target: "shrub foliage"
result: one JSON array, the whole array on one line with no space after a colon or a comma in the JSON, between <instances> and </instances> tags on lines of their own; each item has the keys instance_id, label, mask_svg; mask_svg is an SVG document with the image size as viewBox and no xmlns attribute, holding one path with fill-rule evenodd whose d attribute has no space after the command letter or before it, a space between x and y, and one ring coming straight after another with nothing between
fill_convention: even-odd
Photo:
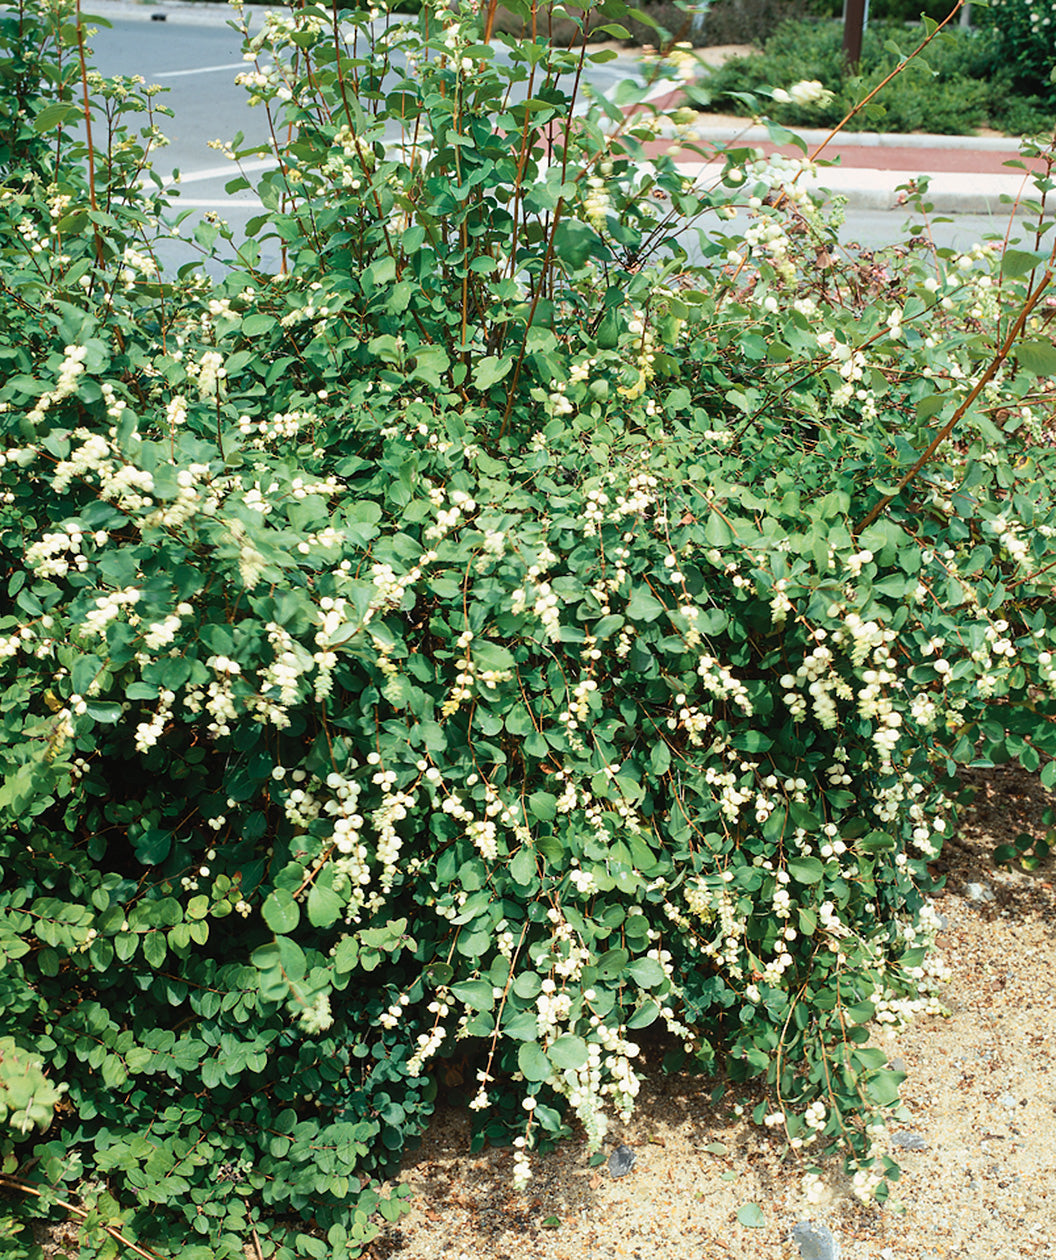
<instances>
[{"instance_id":1,"label":"shrub foliage","mask_svg":"<svg viewBox=\"0 0 1056 1260\"><path fill-rule=\"evenodd\" d=\"M986 124L1017 135L1051 132L1056 118L1049 90L1039 85L1040 72L1031 79L1019 72L1006 44L1008 38L996 24L974 30L947 26L918 57L909 55L936 23L926 21L915 30L895 21L871 21L864 33L860 65L849 69L842 47L843 29L839 22L803 20L785 22L767 38L760 52L731 60L709 75L698 90L705 105L722 100L722 108L750 115L764 110L779 122L793 126L836 126L868 90L878 85L899 66L905 67L877 98L848 123L848 129L907 133L916 131L970 135ZM780 91L802 80L820 82L830 95L803 105L781 99ZM772 103L766 99L775 88L779 90ZM760 100L747 98L744 94L758 94Z\"/></svg>"},{"instance_id":2,"label":"shrub foliage","mask_svg":"<svg viewBox=\"0 0 1056 1260\"><path fill-rule=\"evenodd\" d=\"M572 110L580 67L610 53L485 38L487 17L433 7L405 22L308 7L249 32L246 84L281 136L247 243L207 220L192 235L210 265L165 277L156 262L166 209L159 181L141 186L157 136L153 89L81 73L82 27L65 8L24 9L3 28L5 64L38 56L55 91L26 89L0 192L0 433L0 765L0 1108L3 1187L14 1195L4 1254L36 1255L19 1216L72 1210L86 1255L112 1256L124 1241L189 1260L240 1255L249 1237L269 1256L353 1256L403 1201L376 1188L431 1113L440 1075L465 1077L481 1143L515 1141L514 1180L530 1177L529 1149L579 1127L594 1150L637 1094L640 1030L668 1032L671 1064L719 1072L793 1148L841 1149L861 1195L886 1192L883 1121L897 1109L900 1081L869 1033L936 1004L929 866L951 826L954 765L1016 758L1051 784L1053 509L1044 375L1052 370L1045 251L912 252L897 265L840 255L830 223L795 181L796 165L733 154L715 188L693 186L667 158L643 160L657 120L603 101ZM753 216L747 233L728 236L726 214L740 201Z\"/></svg>"},{"instance_id":3,"label":"shrub foliage","mask_svg":"<svg viewBox=\"0 0 1056 1260\"><path fill-rule=\"evenodd\" d=\"M1056 7L1044 0L993 0L992 7L983 11L983 23L992 30L994 40L1006 65L1010 78L1017 88L1044 97L1051 110L1056 102L1053 74L1056 70L1056 47L1054 43L1053 21L1056 16Z\"/></svg>"}]
</instances>

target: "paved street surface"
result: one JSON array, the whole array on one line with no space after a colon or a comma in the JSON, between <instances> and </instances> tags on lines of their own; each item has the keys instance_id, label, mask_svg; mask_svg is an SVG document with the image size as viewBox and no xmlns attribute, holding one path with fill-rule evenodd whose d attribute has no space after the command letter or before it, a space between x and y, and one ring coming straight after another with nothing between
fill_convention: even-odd
<instances>
[{"instance_id":1,"label":"paved street surface","mask_svg":"<svg viewBox=\"0 0 1056 1260\"><path fill-rule=\"evenodd\" d=\"M92 43L101 73L138 74L169 89L161 100L174 111L174 118L161 120L171 145L156 154L155 169L165 178L175 168L181 174L177 207L222 214L239 235L261 206L251 189L228 196L224 185L238 174L234 164L208 146L211 139L229 140L241 130L247 146L266 143L269 128L264 110L249 108L244 89L235 85L234 77L243 68L240 36L226 25L230 14L226 5L188 5L166 0L139 5L131 0L100 0L89 8L112 23L111 29L100 27ZM901 238L908 212L898 206L897 186L924 173L931 176L931 197L938 215L953 215L953 221L934 225L936 243L962 249L994 231L1004 236L1010 217L1006 203L1024 195L1023 172L1013 173L1003 164L1017 156L1015 142L993 138L865 136L840 137L824 154L838 163L822 170L816 182L848 199L843 239L874 248ZM589 68L590 79L598 92L612 92L618 83L636 73L634 53L625 50L616 61ZM738 141L771 152L765 131L736 122L702 129L704 142ZM705 166L695 154L684 152L677 156L688 174L712 180L718 168ZM248 161L243 168L250 177L273 164L266 156ZM191 256L175 243L166 261L170 265ZM804 133L811 146L820 143L824 133Z\"/></svg>"}]
</instances>

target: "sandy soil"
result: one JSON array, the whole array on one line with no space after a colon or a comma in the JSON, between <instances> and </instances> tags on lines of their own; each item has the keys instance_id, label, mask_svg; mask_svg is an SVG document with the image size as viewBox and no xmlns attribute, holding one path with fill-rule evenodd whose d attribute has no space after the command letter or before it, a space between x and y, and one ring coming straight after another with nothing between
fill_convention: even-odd
<instances>
[{"instance_id":1,"label":"sandy soil","mask_svg":"<svg viewBox=\"0 0 1056 1260\"><path fill-rule=\"evenodd\" d=\"M948 884L935 906L948 922L938 946L954 972L946 997L950 1017L921 1019L889 1044L889 1053L904 1060L909 1076L903 1092L909 1119L892 1132L892 1149L903 1143L922 1148L897 1151L904 1174L886 1208L863 1207L850 1197L841 1174L828 1176L826 1203L808 1206L800 1186L806 1160L781 1157L779 1145L734 1114L732 1094L713 1107L709 1096L716 1082L649 1071L636 1116L606 1142L605 1155L624 1142L638 1158L630 1174L615 1180L604 1165L591 1169L583 1143L574 1140L535 1161L535 1175L525 1195L510 1193L511 1152L493 1149L470 1157L467 1113L442 1109L418 1152L405 1161L400 1179L417 1191L414 1212L384 1232L367 1254L376 1260L794 1260L802 1255L789 1233L798 1220L828 1227L847 1260L1056 1260L1056 903L1049 870L1033 874L995 871L989 857L997 840L1025 831L1043 834L1040 816L1047 800L1033 780L1011 769L979 776L977 803L940 862ZM762 1206L765 1225L748 1229L736 1221L737 1208L751 1201Z\"/></svg>"},{"instance_id":2,"label":"sandy soil","mask_svg":"<svg viewBox=\"0 0 1056 1260\"><path fill-rule=\"evenodd\" d=\"M830 1172L825 1203L809 1206L801 1189L806 1160L782 1156L776 1140L735 1115L732 1093L713 1106L710 1095L717 1082L649 1069L632 1123L610 1134L603 1155L625 1143L637 1157L632 1172L616 1180L605 1164L591 1168L583 1142L571 1140L549 1155L535 1157L535 1175L525 1195L511 1194L512 1154L505 1148L470 1156L468 1112L442 1107L418 1151L405 1159L400 1179L415 1190L414 1210L367 1248L368 1260L837 1260L833 1253L802 1251L790 1236L795 1223L808 1220L831 1231L841 1260L1056 1260L1056 908L1051 865L1036 874L995 870L989 858L995 844L1023 832L1044 834L1041 813L1050 801L1033 780L1015 769L975 774L978 800L938 864L948 883L935 908L948 920L938 945L954 974L945 997L950 1017L921 1019L887 1045L889 1055L903 1060L909 1075L902 1092L909 1117L890 1134L904 1174L886 1208L864 1207L851 1197L842 1174ZM47 1231L44 1250L53 1257L77 1254L74 1231L69 1224ZM737 1221L737 1210L749 1202L761 1206L765 1224L749 1229Z\"/></svg>"}]
</instances>

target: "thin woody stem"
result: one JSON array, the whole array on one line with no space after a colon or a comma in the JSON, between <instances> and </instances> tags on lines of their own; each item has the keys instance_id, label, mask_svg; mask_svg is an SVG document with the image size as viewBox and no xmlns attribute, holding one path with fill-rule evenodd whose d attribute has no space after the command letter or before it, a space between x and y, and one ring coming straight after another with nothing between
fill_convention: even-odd
<instances>
[{"instance_id":1,"label":"thin woody stem","mask_svg":"<svg viewBox=\"0 0 1056 1260\"><path fill-rule=\"evenodd\" d=\"M81 8L81 0L76 0L76 24L81 80L87 152L89 200L92 212L98 211L95 182L95 153L92 136L90 100L87 78L87 64ZM98 225L93 221L94 244L97 262L101 267L104 260L102 241Z\"/></svg>"},{"instance_id":2,"label":"thin woody stem","mask_svg":"<svg viewBox=\"0 0 1056 1260\"><path fill-rule=\"evenodd\" d=\"M860 101L856 103L810 155L810 160L814 161L833 139L884 87L901 73L909 63L917 57L935 38L939 33L964 7L964 0L958 0L956 5L942 22L921 41L915 49Z\"/></svg>"},{"instance_id":3,"label":"thin woody stem","mask_svg":"<svg viewBox=\"0 0 1056 1260\"><path fill-rule=\"evenodd\" d=\"M42 1191L28 1183L7 1174L0 1174L0 1184L19 1192L41 1198L47 1197L49 1201L84 1220L91 1215L89 1211L65 1200L44 1195ZM117 1242L131 1250L146 1260L163 1260L158 1253L141 1247L112 1226L101 1224L100 1228Z\"/></svg>"},{"instance_id":4,"label":"thin woody stem","mask_svg":"<svg viewBox=\"0 0 1056 1260\"><path fill-rule=\"evenodd\" d=\"M854 533L859 533L875 521L880 514L907 486L930 460L940 445L948 438L964 415L1012 352L1028 318L1039 302L1053 279L1056 262L1056 247L1041 280L1029 293L1026 301L1013 324L1004 342L984 372L951 417L936 435L909 471L902 478L893 492L883 497L854 528Z\"/></svg>"}]
</instances>

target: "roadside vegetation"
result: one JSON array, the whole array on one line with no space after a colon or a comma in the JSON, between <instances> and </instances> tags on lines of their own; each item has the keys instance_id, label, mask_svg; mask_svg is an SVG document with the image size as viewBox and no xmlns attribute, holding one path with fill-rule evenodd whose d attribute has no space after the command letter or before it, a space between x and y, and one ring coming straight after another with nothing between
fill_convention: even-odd
<instances>
[{"instance_id":1,"label":"roadside vegetation","mask_svg":"<svg viewBox=\"0 0 1056 1260\"><path fill-rule=\"evenodd\" d=\"M991 25L972 29L948 28L931 43L925 55L912 61L869 106L849 122L847 129L902 133L918 131L967 136L986 126L1011 135L1051 134L1056 121L1056 98L1048 77L1052 62L1039 57L1027 73L1021 58L1011 56L1006 35L995 19ZM842 50L843 27L840 21L810 18L784 22L765 40L759 52L730 60L693 89L692 98L701 107L750 116L762 113L788 126L834 127L865 94L887 77L924 36L926 27L909 27L903 22L871 21L864 34L860 65L849 69ZM780 98L780 91L799 81L818 82L825 90L824 95L805 102Z\"/></svg>"},{"instance_id":2,"label":"roadside vegetation","mask_svg":"<svg viewBox=\"0 0 1056 1260\"><path fill-rule=\"evenodd\" d=\"M239 240L215 214L194 223L152 165L165 119L160 89L92 73L85 24L70 4L22 2L0 18L0 823L0 1246L9 1260L40 1260L31 1225L72 1219L84 1260L128 1254L188 1260L354 1258L406 1200L379 1187L429 1120L439 1088L462 1089L479 1144L512 1145L514 1186L528 1187L541 1151L576 1130L599 1155L612 1120L634 1109L645 1030L710 1091L736 1099L816 1191L820 1171L839 1160L863 1201L883 1200L898 1170L885 1141L903 1078L870 1036L942 1005L932 866L957 819L957 767L1014 762L1056 784L1056 507L1051 395L1053 254L1041 180L1020 240L956 254L930 246L924 202L903 247L879 257L842 250L836 213L801 187L806 161L720 153L724 176L699 186L643 146L693 121L644 108L648 82L574 112L583 64L612 52L501 36L509 61L494 58L492 13L431 4L413 19L307 6L246 30L245 89L272 124L263 150L231 138L232 191L248 186L240 162L274 159L255 185L264 209ZM181 228L202 259L167 275L156 249ZM625 39L622 3L609 2L609 34Z\"/></svg>"}]
</instances>

